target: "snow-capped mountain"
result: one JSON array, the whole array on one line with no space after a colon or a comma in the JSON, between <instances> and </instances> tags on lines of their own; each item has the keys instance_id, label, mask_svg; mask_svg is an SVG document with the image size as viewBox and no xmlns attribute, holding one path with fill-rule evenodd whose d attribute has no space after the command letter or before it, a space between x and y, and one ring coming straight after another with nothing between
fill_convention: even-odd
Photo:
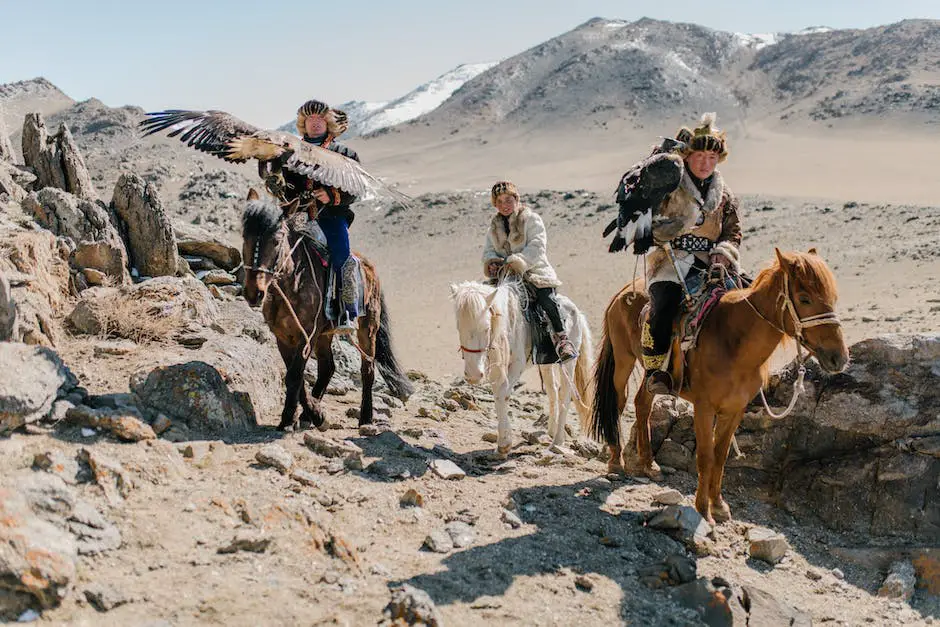
<instances>
[{"instance_id":1,"label":"snow-capped mountain","mask_svg":"<svg viewBox=\"0 0 940 627\"><path fill-rule=\"evenodd\" d=\"M463 64L444 74L416 88L404 96L390 102L349 101L336 106L347 113L350 125L345 137L363 135L408 121L433 110L446 100L465 83L498 63ZM282 126L280 130L295 132L295 123L291 121Z\"/></svg>"},{"instance_id":2,"label":"snow-capped mountain","mask_svg":"<svg viewBox=\"0 0 940 627\"><path fill-rule=\"evenodd\" d=\"M765 47L779 43L785 37L790 36L811 35L831 32L833 29L823 26L812 26L794 32L746 34L744 33L734 33L734 37L739 44L743 46L759 50Z\"/></svg>"}]
</instances>

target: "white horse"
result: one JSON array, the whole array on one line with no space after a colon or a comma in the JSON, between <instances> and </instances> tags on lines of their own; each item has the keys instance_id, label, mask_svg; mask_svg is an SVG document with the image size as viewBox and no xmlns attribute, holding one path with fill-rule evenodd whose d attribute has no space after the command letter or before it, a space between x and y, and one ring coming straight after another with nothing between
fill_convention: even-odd
<instances>
[{"instance_id":1,"label":"white horse","mask_svg":"<svg viewBox=\"0 0 940 627\"><path fill-rule=\"evenodd\" d=\"M508 400L515 385L531 362L531 332L520 303L520 293L525 297L524 287L517 281L503 282L496 287L478 282L467 282L451 285L466 380L473 385L488 380L492 388L498 421L497 453L505 457L512 445L511 426L508 413ZM578 353L578 357L563 364L538 365L548 397L548 430L554 449L563 446L566 434L565 423L572 397L572 383L576 391L575 402L582 425L589 424L593 392L590 370L594 349L591 334L586 318L568 298L558 295L557 300L562 317L567 319L566 329L568 336Z\"/></svg>"}]
</instances>

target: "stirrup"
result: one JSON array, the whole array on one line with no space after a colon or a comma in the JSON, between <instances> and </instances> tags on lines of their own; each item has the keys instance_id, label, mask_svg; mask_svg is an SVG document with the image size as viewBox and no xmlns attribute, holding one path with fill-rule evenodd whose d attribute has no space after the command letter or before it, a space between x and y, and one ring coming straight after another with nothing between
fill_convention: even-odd
<instances>
[{"instance_id":1,"label":"stirrup","mask_svg":"<svg viewBox=\"0 0 940 627\"><path fill-rule=\"evenodd\" d=\"M345 310L341 312L339 320L336 321L335 326L336 332L342 334L351 334L358 331L358 319Z\"/></svg>"},{"instance_id":2,"label":"stirrup","mask_svg":"<svg viewBox=\"0 0 940 627\"><path fill-rule=\"evenodd\" d=\"M555 334L555 350L560 362L565 362L578 357L578 353L573 344L564 333Z\"/></svg>"},{"instance_id":3,"label":"stirrup","mask_svg":"<svg viewBox=\"0 0 940 627\"><path fill-rule=\"evenodd\" d=\"M650 394L657 395L657 394L675 396L673 389L673 383L671 375L665 371L656 369L647 373L645 380L646 389Z\"/></svg>"}]
</instances>

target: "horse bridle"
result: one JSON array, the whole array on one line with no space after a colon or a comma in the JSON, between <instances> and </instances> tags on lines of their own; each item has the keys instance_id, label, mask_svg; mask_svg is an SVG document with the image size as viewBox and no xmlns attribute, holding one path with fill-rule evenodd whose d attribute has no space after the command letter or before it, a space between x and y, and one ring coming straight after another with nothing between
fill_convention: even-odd
<instances>
[{"instance_id":1,"label":"horse bridle","mask_svg":"<svg viewBox=\"0 0 940 627\"><path fill-rule=\"evenodd\" d=\"M789 314L794 330L793 337L797 340L798 348L798 356L801 366L804 359L798 347L804 348L811 353L815 353L815 349L807 343L803 336L803 329L817 326L828 325L841 326L841 322L834 310L800 318L798 314L789 289L789 276L784 270L784 282L783 291L778 300L783 299L782 310ZM769 319L756 309L749 299L744 299L758 316L784 335L791 335L786 330ZM785 328L785 320L782 324Z\"/></svg>"},{"instance_id":2,"label":"horse bridle","mask_svg":"<svg viewBox=\"0 0 940 627\"><path fill-rule=\"evenodd\" d=\"M492 343L492 332L494 321L492 320L500 315L500 314L493 310L492 306L487 309L491 317L486 345L484 348L476 349L467 348L461 344L458 350L464 353L477 354L483 353L493 349L494 347Z\"/></svg>"},{"instance_id":3,"label":"horse bridle","mask_svg":"<svg viewBox=\"0 0 940 627\"><path fill-rule=\"evenodd\" d=\"M252 264L244 266L246 270L250 270L256 272L268 274L275 278L279 275L273 270L259 265L259 261L261 249L262 237L257 237L253 248L252 259Z\"/></svg>"}]
</instances>

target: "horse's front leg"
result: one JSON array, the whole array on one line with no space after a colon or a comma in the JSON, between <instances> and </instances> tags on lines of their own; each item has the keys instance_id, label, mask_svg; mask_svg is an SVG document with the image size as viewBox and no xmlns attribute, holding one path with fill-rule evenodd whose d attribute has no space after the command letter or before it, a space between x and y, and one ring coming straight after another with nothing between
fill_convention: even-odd
<instances>
[{"instance_id":1,"label":"horse's front leg","mask_svg":"<svg viewBox=\"0 0 940 627\"><path fill-rule=\"evenodd\" d=\"M508 409L508 401L511 388L509 381L505 379L497 383L494 383L492 387L497 418L497 453L502 456L508 455L512 442L511 426Z\"/></svg>"},{"instance_id":2,"label":"horse's front leg","mask_svg":"<svg viewBox=\"0 0 940 627\"><path fill-rule=\"evenodd\" d=\"M285 402L278 429L285 430L294 425L299 396L303 386L303 375L307 359L303 357L302 348L295 346L289 346L278 340L278 347L287 368L285 379Z\"/></svg>"},{"instance_id":3,"label":"horse's front leg","mask_svg":"<svg viewBox=\"0 0 940 627\"><path fill-rule=\"evenodd\" d=\"M719 413L715 430L714 461L715 465L710 477L709 488L709 494L712 516L719 522L725 522L731 519L731 509L721 496L721 489L723 478L723 474L731 442L735 432L743 416L743 410L735 413Z\"/></svg>"},{"instance_id":4,"label":"horse's front leg","mask_svg":"<svg viewBox=\"0 0 940 627\"><path fill-rule=\"evenodd\" d=\"M557 420L558 386L555 376L555 368L550 364L538 366L547 398L547 430L554 443Z\"/></svg>"},{"instance_id":5,"label":"horse's front leg","mask_svg":"<svg viewBox=\"0 0 940 627\"><path fill-rule=\"evenodd\" d=\"M317 363L317 378L312 391L313 400L308 394L306 386L302 384L299 393L300 399L303 409L301 419L302 423L306 422L321 430L328 428L328 424L322 411L321 400L332 376L335 371L335 365L332 350L332 337L328 335L320 335L316 340L314 346L314 352Z\"/></svg>"},{"instance_id":6,"label":"horse's front leg","mask_svg":"<svg viewBox=\"0 0 940 627\"><path fill-rule=\"evenodd\" d=\"M651 443L651 431L650 418L652 409L653 395L647 391L645 385L641 384L634 399L635 409L635 421L631 431L630 442L624 452L623 464L625 473L636 476L645 476L656 481L662 480L663 475L659 466L653 458ZM635 448L629 445L635 441Z\"/></svg>"},{"instance_id":7,"label":"horse's front leg","mask_svg":"<svg viewBox=\"0 0 940 627\"><path fill-rule=\"evenodd\" d=\"M715 463L714 424L715 412L714 408L704 402L696 402L694 406L694 428L696 443L696 460L698 476L695 503L697 511L711 524L716 523L710 512L710 492L713 474L716 472ZM730 436L727 443L730 444Z\"/></svg>"}]
</instances>

